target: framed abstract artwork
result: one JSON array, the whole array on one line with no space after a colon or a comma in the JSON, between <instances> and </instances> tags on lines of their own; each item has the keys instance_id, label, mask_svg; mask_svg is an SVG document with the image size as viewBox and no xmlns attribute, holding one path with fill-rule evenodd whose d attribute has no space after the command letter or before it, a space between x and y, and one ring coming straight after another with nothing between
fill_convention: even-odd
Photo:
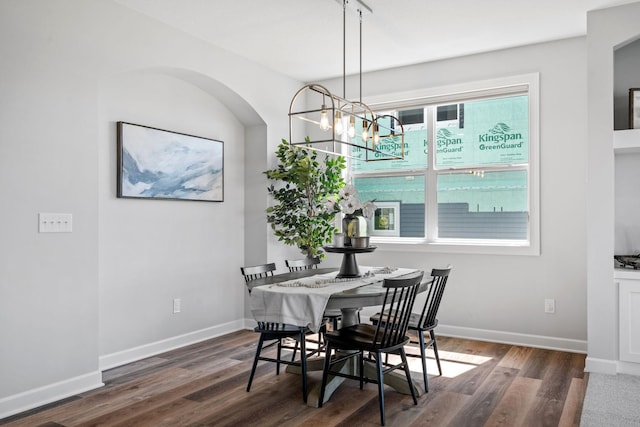
<instances>
[{"instance_id":1,"label":"framed abstract artwork","mask_svg":"<svg viewBox=\"0 0 640 427\"><path fill-rule=\"evenodd\" d=\"M201 201L222 202L224 193L224 145L221 141L124 122L117 122L117 148L118 152L117 189L117 198L136 198Z\"/></svg>"}]
</instances>

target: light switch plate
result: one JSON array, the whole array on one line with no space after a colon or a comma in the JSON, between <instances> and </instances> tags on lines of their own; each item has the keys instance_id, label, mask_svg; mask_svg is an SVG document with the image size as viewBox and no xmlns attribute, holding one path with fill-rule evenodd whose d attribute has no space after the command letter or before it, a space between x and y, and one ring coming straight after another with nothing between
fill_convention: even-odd
<instances>
[{"instance_id":1,"label":"light switch plate","mask_svg":"<svg viewBox=\"0 0 640 427\"><path fill-rule=\"evenodd\" d=\"M39 233L64 232L72 232L72 214L62 213L38 213Z\"/></svg>"}]
</instances>

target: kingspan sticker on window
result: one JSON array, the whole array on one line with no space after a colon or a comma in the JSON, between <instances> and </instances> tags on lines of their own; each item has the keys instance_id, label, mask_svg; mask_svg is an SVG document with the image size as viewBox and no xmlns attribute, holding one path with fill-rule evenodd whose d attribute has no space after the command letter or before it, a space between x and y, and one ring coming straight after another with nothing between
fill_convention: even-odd
<instances>
[{"instance_id":1,"label":"kingspan sticker on window","mask_svg":"<svg viewBox=\"0 0 640 427\"><path fill-rule=\"evenodd\" d=\"M528 95L476 101L465 103L465 117L464 128L456 124L449 123L445 127L437 123L436 136L436 163L437 167L474 166L497 164L505 164L524 163L528 162L529 140Z\"/></svg>"}]
</instances>

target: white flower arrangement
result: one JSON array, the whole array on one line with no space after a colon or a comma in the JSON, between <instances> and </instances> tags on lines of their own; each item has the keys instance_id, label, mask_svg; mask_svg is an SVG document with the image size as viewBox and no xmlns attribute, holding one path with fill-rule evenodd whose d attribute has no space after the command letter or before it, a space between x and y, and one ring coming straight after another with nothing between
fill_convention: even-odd
<instances>
[{"instance_id":1,"label":"white flower arrangement","mask_svg":"<svg viewBox=\"0 0 640 427\"><path fill-rule=\"evenodd\" d=\"M372 218L377 208L373 200L369 201L363 202L357 197L357 189L352 184L346 184L339 192L339 205L343 213L347 215L363 216L368 219Z\"/></svg>"}]
</instances>

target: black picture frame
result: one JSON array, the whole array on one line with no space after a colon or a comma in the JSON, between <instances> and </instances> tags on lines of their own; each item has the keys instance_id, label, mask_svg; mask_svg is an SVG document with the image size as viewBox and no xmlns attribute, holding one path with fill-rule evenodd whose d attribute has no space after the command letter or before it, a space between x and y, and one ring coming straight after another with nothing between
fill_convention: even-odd
<instances>
[{"instance_id":1,"label":"black picture frame","mask_svg":"<svg viewBox=\"0 0 640 427\"><path fill-rule=\"evenodd\" d=\"M629 129L640 129L640 88L629 88Z\"/></svg>"}]
</instances>

